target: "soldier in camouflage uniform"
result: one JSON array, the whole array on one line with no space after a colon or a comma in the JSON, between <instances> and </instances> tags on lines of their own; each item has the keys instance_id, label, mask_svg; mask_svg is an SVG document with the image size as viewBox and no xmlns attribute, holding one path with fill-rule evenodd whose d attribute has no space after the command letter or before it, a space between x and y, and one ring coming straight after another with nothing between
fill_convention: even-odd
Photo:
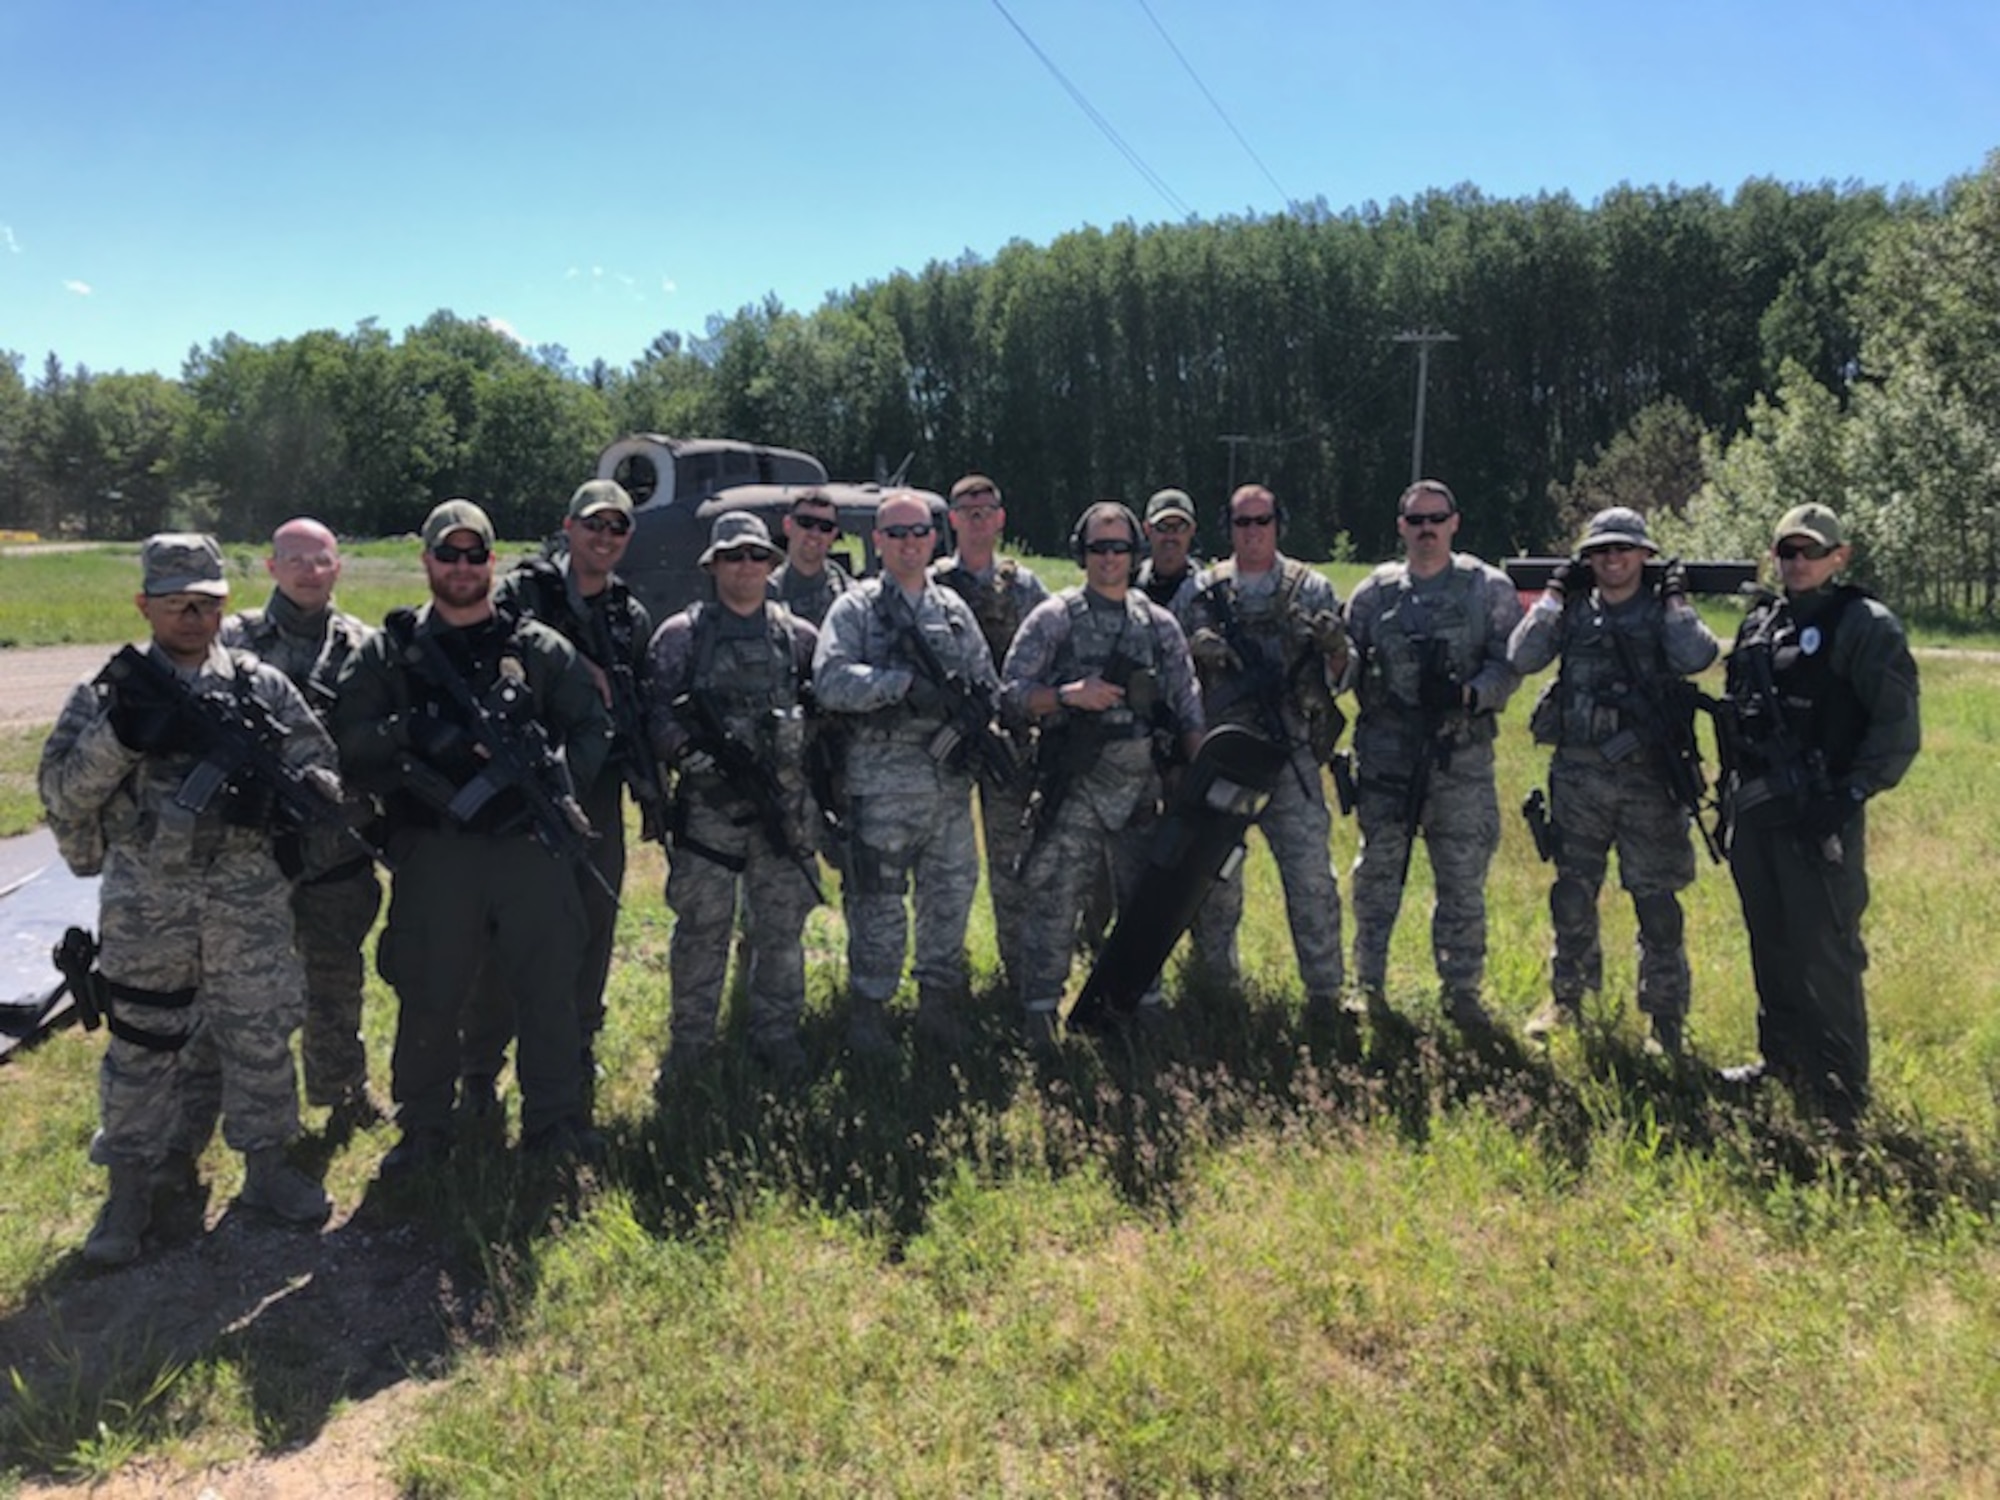
<instances>
[{"instance_id":1,"label":"soldier in camouflage uniform","mask_svg":"<svg viewBox=\"0 0 2000 1500\"><path fill-rule=\"evenodd\" d=\"M565 544L554 557L530 557L500 581L493 594L496 608L546 625L568 640L595 681L608 708L612 701L612 673L620 668L644 715L647 645L653 629L650 615L616 571L626 551L634 524L632 500L616 481L588 480L573 493L563 525ZM629 770L653 754L648 744L628 744L614 722L613 750L594 780L578 787L578 799L594 831L590 866L576 871L588 923L588 936L575 994L587 1112L595 1101L595 1042L605 1020L604 996L613 954L618 903L627 861L623 790ZM494 1083L514 1024L514 1003L502 975L489 966L468 1007L461 1063L460 1103L470 1116L500 1123Z\"/></svg>"},{"instance_id":2,"label":"soldier in camouflage uniform","mask_svg":"<svg viewBox=\"0 0 2000 1500\"><path fill-rule=\"evenodd\" d=\"M1532 1039L1577 1022L1585 991L1602 988L1598 901L1612 847L1617 849L1621 883L1633 900L1638 926L1638 1004L1650 1020L1653 1044L1669 1054L1681 1051L1690 984L1679 893L1696 876L1688 813L1669 788L1662 728L1671 709L1663 679L1695 675L1715 661L1720 645L1687 600L1685 575L1677 566L1666 570L1657 594L1645 581L1644 561L1658 551L1637 511L1615 506L1592 516L1575 560L1558 568L1547 590L1512 633L1507 659L1517 673L1528 676L1560 658L1559 672L1545 690L1530 723L1537 742L1555 745L1550 778L1556 873L1549 900L1553 927L1552 1000L1526 1027Z\"/></svg>"},{"instance_id":3,"label":"soldier in camouflage uniform","mask_svg":"<svg viewBox=\"0 0 2000 1500\"><path fill-rule=\"evenodd\" d=\"M1232 557L1203 571L1182 616L1201 681L1203 706L1209 724L1244 724L1289 749L1289 763L1258 822L1280 871L1292 937L1309 1009L1317 1015L1336 1012L1343 983L1340 898L1329 852L1330 818L1321 770L1341 729L1332 691L1346 665L1347 643L1334 587L1323 575L1279 552L1280 510L1274 493L1260 484L1245 484L1229 497ZM1196 917L1193 932L1196 972L1211 986L1234 991L1240 979L1235 941L1244 903L1240 880L1215 884Z\"/></svg>"},{"instance_id":4,"label":"soldier in camouflage uniform","mask_svg":"<svg viewBox=\"0 0 2000 1500\"><path fill-rule=\"evenodd\" d=\"M1198 571L1191 555L1198 515L1190 495L1178 488L1163 488L1151 496L1146 507L1144 525L1149 552L1132 581L1152 601L1180 617L1197 586Z\"/></svg>"},{"instance_id":5,"label":"soldier in camouflage uniform","mask_svg":"<svg viewBox=\"0 0 2000 1500\"><path fill-rule=\"evenodd\" d=\"M794 500L783 524L786 538L786 561L772 574L769 585L771 597L783 603L793 613L816 627L821 624L834 599L854 586L854 579L828 554L839 533L838 509L819 489L803 490Z\"/></svg>"},{"instance_id":6,"label":"soldier in camouflage uniform","mask_svg":"<svg viewBox=\"0 0 2000 1500\"><path fill-rule=\"evenodd\" d=\"M336 1131L374 1123L382 1115L367 1087L367 1055L361 1034L364 976L363 948L381 906L381 886L371 857L347 840L323 867L306 868L292 890L292 910L308 991L301 1046L307 1104L330 1108L329 1129ZM246 650L285 673L323 720L329 715L341 665L373 632L362 620L338 608L333 598L343 565L337 537L323 523L300 516L276 529L265 566L275 585L267 605L230 614L222 623L222 644ZM365 798L355 797L353 812L357 824L373 816Z\"/></svg>"},{"instance_id":7,"label":"soldier in camouflage uniform","mask_svg":"<svg viewBox=\"0 0 2000 1500\"><path fill-rule=\"evenodd\" d=\"M717 518L700 564L714 578L715 602L695 604L665 621L649 647L653 702L650 727L659 758L678 769L676 820L666 897L675 919L669 958L672 992L670 1068L680 1074L707 1055L714 1044L731 940L740 904L747 935L750 1040L757 1061L781 1078L797 1077L807 1066L797 1033L806 993L802 933L815 896L798 863L806 854L811 809L804 781L805 727L802 698L819 633L766 594L777 551L761 518L734 512ZM714 710L734 743L752 749L775 774L783 797L788 848L778 849L749 790L729 779L686 713L688 697L698 697Z\"/></svg>"},{"instance_id":8,"label":"soldier in camouflage uniform","mask_svg":"<svg viewBox=\"0 0 2000 1500\"><path fill-rule=\"evenodd\" d=\"M914 882L919 1026L946 1042L956 1039L952 1013L967 989L965 934L979 871L970 815L971 769L941 744L951 718L942 690L920 666L909 633L920 630L942 666L976 695L997 695L998 681L978 620L957 593L931 582L927 570L934 528L928 504L906 490L886 496L878 507L874 541L884 572L835 600L822 629L814 661L814 687L822 710L852 722L846 781L851 807L850 862L845 888L852 1006L848 1043L859 1053L880 1053L889 1047L883 1011L898 986L910 935L904 900Z\"/></svg>"},{"instance_id":9,"label":"soldier in camouflage uniform","mask_svg":"<svg viewBox=\"0 0 2000 1500\"><path fill-rule=\"evenodd\" d=\"M1150 826L1161 796L1155 731L1165 733L1177 758L1190 759L1205 725L1185 638L1173 616L1129 585L1141 525L1129 509L1113 501L1087 508L1073 533L1073 551L1086 570L1085 586L1065 590L1030 613L1007 656L1003 672L1003 703L1011 716L1040 723L1037 775L1040 801L1031 856L1024 871L1029 897L1022 976L1026 1029L1033 1045L1047 1040L1056 1019L1074 952L1075 915L1093 874L1110 863L1116 892L1122 898L1144 858L1143 831Z\"/></svg>"},{"instance_id":10,"label":"soldier in camouflage uniform","mask_svg":"<svg viewBox=\"0 0 2000 1500\"><path fill-rule=\"evenodd\" d=\"M544 846L529 793L509 782L480 783L492 758L475 718L450 684L454 676L488 712L487 736L540 763L544 743L577 786L593 786L610 751L611 729L601 693L572 646L547 626L497 611L490 598L494 531L483 509L460 498L436 506L423 524L423 563L431 598L421 611L393 611L380 632L349 659L338 686L333 729L350 779L382 797L394 874L388 921L378 947L377 965L401 1001L391 1074L401 1138L381 1163L387 1177L439 1164L450 1155L462 1012L483 960L492 952L515 997L523 1147L555 1161L589 1157L602 1150L587 1113L575 996L589 929L574 864ZM532 767L534 785L573 816L581 814L551 765Z\"/></svg>"},{"instance_id":11,"label":"soldier in camouflage uniform","mask_svg":"<svg viewBox=\"0 0 2000 1500\"><path fill-rule=\"evenodd\" d=\"M994 665L1003 662L1023 619L1050 595L1039 579L1014 558L1001 558L997 552L1007 518L1000 491L992 479L977 473L961 477L950 490L950 520L957 543L956 553L932 566L932 579L961 597L975 616ZM1028 792L1024 777L1010 787L997 787L989 780L981 780L978 797L997 946L1006 989L1019 993L1028 891L1012 873L1026 844L1023 823Z\"/></svg>"},{"instance_id":12,"label":"soldier in camouflage uniform","mask_svg":"<svg viewBox=\"0 0 2000 1500\"><path fill-rule=\"evenodd\" d=\"M176 1141L190 1116L184 1086L197 1073L218 1076L224 1138L247 1162L240 1201L293 1223L318 1225L331 1209L323 1189L286 1163L285 1147L299 1132L298 1084L289 1044L306 1010L304 976L295 946L289 883L276 860L266 804L251 789L224 789L203 812L185 810L174 799L197 762L196 745L174 702L135 680L115 686L101 678L73 690L41 754L38 788L67 861L82 874L102 868L100 968L109 986L110 1038L100 1072L100 1124L90 1156L109 1170L110 1192L83 1249L87 1261L110 1266L135 1259L152 1219L155 1186L180 1187L205 1141ZM333 745L285 674L217 644L227 589L220 548L210 536L162 533L142 546L143 590L136 603L151 627L151 655L197 694L254 699L282 731L281 754L293 766L313 768L329 796L338 796Z\"/></svg>"},{"instance_id":13,"label":"soldier in camouflage uniform","mask_svg":"<svg viewBox=\"0 0 2000 1500\"><path fill-rule=\"evenodd\" d=\"M1870 1100L1870 1049L1863 977L1869 960L1860 925L1868 900L1866 803L1903 779L1920 748L1919 676L1901 625L1889 610L1858 587L1834 581L1853 555L1839 516L1823 504L1791 508L1777 524L1772 548L1784 593L1761 595L1744 618L1728 661L1725 806L1731 832L1729 858L1747 926L1757 993L1760 1062L1724 1071L1733 1082L1754 1082L1768 1075L1789 1085L1803 1106L1822 1110L1837 1124L1850 1125Z\"/></svg>"},{"instance_id":14,"label":"soldier in camouflage uniform","mask_svg":"<svg viewBox=\"0 0 2000 1500\"><path fill-rule=\"evenodd\" d=\"M1491 1022L1481 1000L1486 950L1485 876L1500 835L1493 752L1497 716L1520 681L1506 657L1507 643L1522 614L1517 592L1502 571L1451 548L1461 517L1449 487L1424 479L1405 490L1397 505L1406 561L1379 566L1356 590L1346 612L1353 653L1349 669L1359 706L1354 743L1361 845L1350 887L1355 917L1354 971L1361 998L1372 1015L1386 1015L1387 957L1408 868L1411 833L1405 828L1412 771L1419 757L1430 757L1430 786L1416 817L1430 856L1436 890L1431 942L1448 1015L1462 1028L1486 1028Z\"/></svg>"}]
</instances>

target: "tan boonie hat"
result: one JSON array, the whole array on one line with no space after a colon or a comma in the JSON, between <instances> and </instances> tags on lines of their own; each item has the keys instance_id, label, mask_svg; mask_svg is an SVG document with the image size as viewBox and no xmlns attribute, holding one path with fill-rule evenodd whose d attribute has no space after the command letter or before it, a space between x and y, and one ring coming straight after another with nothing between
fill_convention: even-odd
<instances>
[{"instance_id":1,"label":"tan boonie hat","mask_svg":"<svg viewBox=\"0 0 2000 1500\"><path fill-rule=\"evenodd\" d=\"M455 531L468 530L476 534L489 549L495 544L495 533L491 522L484 509L468 499L457 498L441 503L431 511L423 526L422 537L425 550L432 550Z\"/></svg>"},{"instance_id":2,"label":"tan boonie hat","mask_svg":"<svg viewBox=\"0 0 2000 1500\"><path fill-rule=\"evenodd\" d=\"M218 543L211 535L192 533L158 533L142 543L141 556L144 594L155 597L190 592L226 598L230 590L224 574L223 556Z\"/></svg>"},{"instance_id":3,"label":"tan boonie hat","mask_svg":"<svg viewBox=\"0 0 2000 1500\"><path fill-rule=\"evenodd\" d=\"M1778 523L1773 538L1774 544L1792 536L1805 536L1829 548L1845 545L1846 540L1843 526L1837 514L1827 506L1816 503L1807 503L1788 510Z\"/></svg>"},{"instance_id":4,"label":"tan boonie hat","mask_svg":"<svg viewBox=\"0 0 2000 1500\"><path fill-rule=\"evenodd\" d=\"M783 555L782 549L773 544L766 524L759 516L748 512L730 512L718 517L712 526L711 543L699 560L699 565L708 569L718 553L746 548L760 551L771 560Z\"/></svg>"},{"instance_id":5,"label":"tan boonie hat","mask_svg":"<svg viewBox=\"0 0 2000 1500\"><path fill-rule=\"evenodd\" d=\"M578 519L605 511L613 511L631 517L634 507L629 493L614 480L595 479L585 483L578 488L569 502L568 518Z\"/></svg>"}]
</instances>

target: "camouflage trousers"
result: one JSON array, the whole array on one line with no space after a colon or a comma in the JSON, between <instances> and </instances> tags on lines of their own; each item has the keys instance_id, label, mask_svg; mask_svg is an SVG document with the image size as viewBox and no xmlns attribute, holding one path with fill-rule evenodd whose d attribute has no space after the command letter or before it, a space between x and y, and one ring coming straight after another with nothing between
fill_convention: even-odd
<instances>
[{"instance_id":1,"label":"camouflage trousers","mask_svg":"<svg viewBox=\"0 0 2000 1500\"><path fill-rule=\"evenodd\" d=\"M886 1002L898 987L910 936L910 918L904 902L913 891L915 914L915 974L921 995L950 1002L968 989L965 937L978 877L978 854L970 817L968 777L938 767L920 748L886 744L871 747L881 758L865 789L851 793L852 836L845 894L850 981L854 994L863 1001Z\"/></svg>"},{"instance_id":2,"label":"camouflage trousers","mask_svg":"<svg viewBox=\"0 0 2000 1500\"><path fill-rule=\"evenodd\" d=\"M1297 750L1280 774L1271 799L1257 823L1278 867L1298 968L1308 997L1336 998L1344 985L1341 901L1329 850L1331 819L1320 769L1307 752ZM1236 937L1245 903L1241 878L1213 884L1195 918L1192 931L1195 968L1210 980L1235 985L1240 974Z\"/></svg>"},{"instance_id":3,"label":"camouflage trousers","mask_svg":"<svg viewBox=\"0 0 2000 1500\"><path fill-rule=\"evenodd\" d=\"M1141 873L1159 785L1149 765L1110 794L1087 783L1075 788L1028 865L1024 882L1028 913L1021 942L1020 997L1030 1010L1055 1010L1064 994L1077 945L1079 919L1108 866L1115 910Z\"/></svg>"},{"instance_id":4,"label":"camouflage trousers","mask_svg":"<svg viewBox=\"0 0 2000 1500\"><path fill-rule=\"evenodd\" d=\"M1023 994L1024 946L1030 921L1030 891L1027 882L1012 873L1030 838L1022 826L1030 791L1026 784L1002 790L980 781L977 794L997 948L1005 985Z\"/></svg>"},{"instance_id":5,"label":"camouflage trousers","mask_svg":"<svg viewBox=\"0 0 2000 1500\"><path fill-rule=\"evenodd\" d=\"M1434 964L1448 994L1476 994L1483 983L1486 951L1485 877L1501 835L1491 746L1473 745L1456 748L1450 767L1434 769L1419 823L1432 868L1435 894L1430 927ZM1361 844L1349 887L1355 922L1354 968L1357 985L1376 993L1386 988L1389 947L1403 898L1403 878L1409 842L1404 830L1405 783L1362 766L1357 811Z\"/></svg>"},{"instance_id":6,"label":"camouflage trousers","mask_svg":"<svg viewBox=\"0 0 2000 1500\"><path fill-rule=\"evenodd\" d=\"M365 974L363 948L382 904L381 885L371 862L365 862L295 886L291 901L298 950L304 966L307 1000L300 1045L308 1104L329 1107L363 1088L367 1080L367 1057L361 1033Z\"/></svg>"},{"instance_id":7,"label":"camouflage trousers","mask_svg":"<svg viewBox=\"0 0 2000 1500\"><path fill-rule=\"evenodd\" d=\"M1602 957L1598 903L1611 849L1616 849L1621 886L1631 895L1638 921L1638 1006L1649 1015L1685 1016L1689 1001L1690 979L1684 941L1684 919L1676 893L1694 881L1695 867L1687 814L1672 798L1658 774L1643 759L1619 765L1558 755L1550 769L1551 818L1560 840L1550 901L1553 930L1552 989L1556 999L1573 1003L1602 986Z\"/></svg>"},{"instance_id":8,"label":"camouflage trousers","mask_svg":"<svg viewBox=\"0 0 2000 1500\"><path fill-rule=\"evenodd\" d=\"M290 1045L305 1010L304 974L294 945L289 889L263 837L231 829L214 852L164 860L153 851L115 844L107 853L101 890L101 971L114 988L111 1011L119 1021L169 1043L159 1049L114 1036L108 1043L99 1078L100 1126L90 1152L97 1164L156 1164L172 1149L197 1154L205 1147L220 1114L226 1143L242 1153L283 1145L299 1133L298 1083Z\"/></svg>"},{"instance_id":9,"label":"camouflage trousers","mask_svg":"<svg viewBox=\"0 0 2000 1500\"><path fill-rule=\"evenodd\" d=\"M754 1041L776 1041L796 1036L806 994L802 933L815 898L794 860L773 849L763 828L695 797L686 804L683 840L671 853L665 900L676 918L670 943L671 1035L676 1051L703 1050L714 1042L731 947L740 908L745 928L749 1028ZM739 872L689 845L743 862Z\"/></svg>"}]
</instances>

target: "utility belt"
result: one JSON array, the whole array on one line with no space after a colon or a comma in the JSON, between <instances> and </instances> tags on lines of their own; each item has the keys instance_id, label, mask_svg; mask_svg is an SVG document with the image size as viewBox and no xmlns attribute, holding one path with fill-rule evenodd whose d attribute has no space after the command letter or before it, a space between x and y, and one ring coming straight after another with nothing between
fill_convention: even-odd
<instances>
[{"instance_id":1,"label":"utility belt","mask_svg":"<svg viewBox=\"0 0 2000 1500\"><path fill-rule=\"evenodd\" d=\"M1586 764L1623 765L1644 760L1647 749L1645 741L1634 730L1622 729L1595 744L1561 744L1556 751L1556 758L1565 762Z\"/></svg>"},{"instance_id":2,"label":"utility belt","mask_svg":"<svg viewBox=\"0 0 2000 1500\"><path fill-rule=\"evenodd\" d=\"M1796 801L1796 793L1789 779L1775 773L1768 773L1750 777L1732 777L1726 785L1724 795L1732 816L1739 815L1764 804L1780 800Z\"/></svg>"}]
</instances>

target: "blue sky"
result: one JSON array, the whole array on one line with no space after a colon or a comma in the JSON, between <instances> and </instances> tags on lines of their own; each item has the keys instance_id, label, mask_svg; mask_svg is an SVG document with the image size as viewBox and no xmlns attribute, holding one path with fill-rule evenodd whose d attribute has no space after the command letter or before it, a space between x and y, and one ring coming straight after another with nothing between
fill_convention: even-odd
<instances>
[{"instance_id":1,"label":"blue sky","mask_svg":"<svg viewBox=\"0 0 2000 1500\"><path fill-rule=\"evenodd\" d=\"M624 366L663 328L691 331L772 291L794 309L895 271L1080 227L1281 210L1287 195L1339 209L1466 182L1501 198L1565 189L1586 204L1619 183L1735 186L1751 176L1934 188L2000 149L2000 5L1949 0L1914 5L1528 0L1512 5L1322 0L962 0L529 5L456 1L7 0L0 21L0 348L23 355L30 380L50 350L71 365L178 373L187 350L231 331L257 343L373 318L396 335L438 309L500 320L525 341ZM1009 14L1146 166L1150 181L1102 134L1009 22Z\"/></svg>"}]
</instances>

